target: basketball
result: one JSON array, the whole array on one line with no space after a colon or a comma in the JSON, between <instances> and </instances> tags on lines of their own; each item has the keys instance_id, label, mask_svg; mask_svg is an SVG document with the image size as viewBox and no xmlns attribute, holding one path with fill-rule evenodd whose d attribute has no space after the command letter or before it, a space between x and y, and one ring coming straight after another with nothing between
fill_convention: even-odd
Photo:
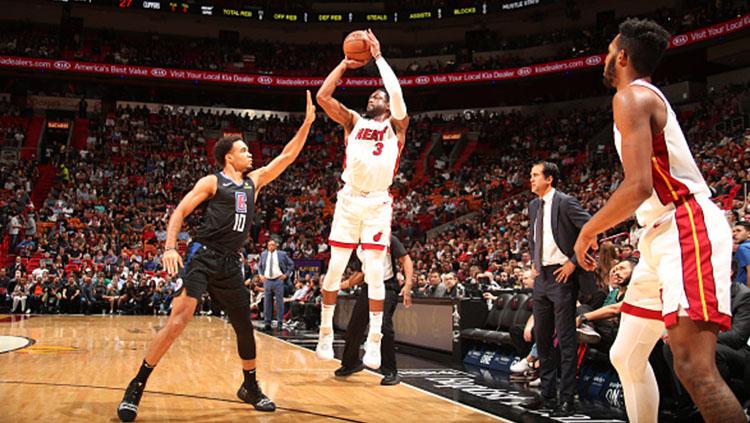
<instances>
[{"instance_id":1,"label":"basketball","mask_svg":"<svg viewBox=\"0 0 750 423\"><path fill-rule=\"evenodd\" d=\"M343 43L343 52L347 58L367 62L371 59L370 48L366 32L362 30L357 30L348 34Z\"/></svg>"}]
</instances>

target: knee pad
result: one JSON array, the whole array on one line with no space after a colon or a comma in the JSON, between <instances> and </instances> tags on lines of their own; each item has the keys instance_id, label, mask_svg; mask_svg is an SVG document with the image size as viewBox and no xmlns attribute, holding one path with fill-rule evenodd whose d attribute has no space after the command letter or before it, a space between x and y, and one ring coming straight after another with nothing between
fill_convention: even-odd
<instances>
[{"instance_id":1,"label":"knee pad","mask_svg":"<svg viewBox=\"0 0 750 423\"><path fill-rule=\"evenodd\" d=\"M338 292L341 284L341 279L348 264L351 253L351 250L339 247L332 247L331 252L331 257L328 264L328 268L322 285L323 290L331 292Z\"/></svg>"},{"instance_id":2,"label":"knee pad","mask_svg":"<svg viewBox=\"0 0 750 423\"><path fill-rule=\"evenodd\" d=\"M622 349L618 344L618 342L615 342L610 349L609 356L611 362L613 366L619 373L622 370L626 370L627 366L627 352L621 351Z\"/></svg>"},{"instance_id":3,"label":"knee pad","mask_svg":"<svg viewBox=\"0 0 750 423\"><path fill-rule=\"evenodd\" d=\"M380 284L372 284L371 286L368 281L368 299L375 300L379 300L381 301L385 299L385 287L381 277Z\"/></svg>"},{"instance_id":4,"label":"knee pad","mask_svg":"<svg viewBox=\"0 0 750 423\"><path fill-rule=\"evenodd\" d=\"M384 274L385 268L384 264L385 256L385 251L371 250L365 250L365 281L368 285L368 298L375 300L385 300Z\"/></svg>"},{"instance_id":5,"label":"knee pad","mask_svg":"<svg viewBox=\"0 0 750 423\"><path fill-rule=\"evenodd\" d=\"M248 307L240 306L227 310L227 314L236 334L239 357L244 360L252 360L256 358L256 348L252 324L250 316L250 311Z\"/></svg>"}]
</instances>

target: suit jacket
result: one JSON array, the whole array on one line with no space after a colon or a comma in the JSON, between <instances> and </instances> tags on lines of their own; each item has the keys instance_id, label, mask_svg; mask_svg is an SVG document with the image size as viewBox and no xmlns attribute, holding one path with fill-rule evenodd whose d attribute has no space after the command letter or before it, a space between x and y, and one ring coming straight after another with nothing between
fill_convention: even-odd
<instances>
[{"instance_id":1,"label":"suit jacket","mask_svg":"<svg viewBox=\"0 0 750 423\"><path fill-rule=\"evenodd\" d=\"M290 280L294 269L294 262L289 257L285 251L280 250L276 250L278 259L279 261L278 265L281 272L287 276L287 280ZM268 250L266 250L261 253L259 262L258 267L258 275L265 275L265 268L268 258Z\"/></svg>"},{"instance_id":2,"label":"suit jacket","mask_svg":"<svg viewBox=\"0 0 750 423\"><path fill-rule=\"evenodd\" d=\"M595 290L595 273L585 271L579 267L573 248L583 225L591 218L590 214L584 210L580 203L573 197L560 191L556 190L553 196L551 208L551 228L555 242L562 253L570 259L577 267L575 273L571 276L576 278L583 295L592 296ZM533 256L535 240L534 232L536 219L540 211L541 201L538 197L529 202L529 251Z\"/></svg>"},{"instance_id":3,"label":"suit jacket","mask_svg":"<svg viewBox=\"0 0 750 423\"><path fill-rule=\"evenodd\" d=\"M718 343L725 345L738 350L744 347L750 337L750 288L738 283L732 283L731 290L731 310L732 314L731 327L728 331L719 333L718 338Z\"/></svg>"}]
</instances>

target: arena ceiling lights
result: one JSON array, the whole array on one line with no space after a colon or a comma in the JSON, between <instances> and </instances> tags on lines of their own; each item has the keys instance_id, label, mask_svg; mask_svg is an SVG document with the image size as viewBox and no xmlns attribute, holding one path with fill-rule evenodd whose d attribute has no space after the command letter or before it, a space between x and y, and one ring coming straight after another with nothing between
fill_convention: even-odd
<instances>
[{"instance_id":1,"label":"arena ceiling lights","mask_svg":"<svg viewBox=\"0 0 750 423\"><path fill-rule=\"evenodd\" d=\"M109 6L119 9L157 11L178 14L236 18L249 20L297 23L387 23L431 21L456 17L477 16L511 11L553 2L555 0L510 0L496 1L486 0L470 2L461 7L438 7L418 9L406 9L389 12L374 10L370 12L360 12L346 11L321 13L315 12L292 12L249 6L242 8L231 8L209 0L51 0L57 2Z\"/></svg>"}]
</instances>

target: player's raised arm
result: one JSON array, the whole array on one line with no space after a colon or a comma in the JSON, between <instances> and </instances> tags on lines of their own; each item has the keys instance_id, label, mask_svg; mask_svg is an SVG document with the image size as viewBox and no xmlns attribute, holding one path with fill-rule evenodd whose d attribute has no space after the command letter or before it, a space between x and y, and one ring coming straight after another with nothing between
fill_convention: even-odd
<instances>
[{"instance_id":1,"label":"player's raised arm","mask_svg":"<svg viewBox=\"0 0 750 423\"><path fill-rule=\"evenodd\" d=\"M368 41L370 45L370 50L378 69L389 97L391 117L397 121L402 121L407 118L407 110L402 90L397 77L386 61L382 56L379 42L371 30L368 28L367 33Z\"/></svg>"},{"instance_id":2,"label":"player's raised arm","mask_svg":"<svg viewBox=\"0 0 750 423\"><path fill-rule=\"evenodd\" d=\"M311 126L315 119L315 107L312 101L309 89L306 93L306 112L305 119L295 135L286 145L282 152L267 165L250 173L250 177L255 185L256 192L261 188L275 179L290 165L295 161L302 149L307 139Z\"/></svg>"},{"instance_id":3,"label":"player's raised arm","mask_svg":"<svg viewBox=\"0 0 750 423\"><path fill-rule=\"evenodd\" d=\"M351 131L359 117L359 114L349 109L332 96L338 82L347 69L355 69L364 66L365 62L344 58L337 67L332 70L326 78L316 94L316 100L330 118L343 126L347 134Z\"/></svg>"},{"instance_id":4,"label":"player's raised arm","mask_svg":"<svg viewBox=\"0 0 750 423\"><path fill-rule=\"evenodd\" d=\"M165 250L162 260L165 269L171 277L177 274L178 268L183 266L182 260L176 248L177 240L177 236L183 224L185 218L191 214L196 207L215 194L217 187L217 178L213 174L202 178L197 182L191 191L186 194L170 216L167 229L167 236L165 246Z\"/></svg>"}]
</instances>

